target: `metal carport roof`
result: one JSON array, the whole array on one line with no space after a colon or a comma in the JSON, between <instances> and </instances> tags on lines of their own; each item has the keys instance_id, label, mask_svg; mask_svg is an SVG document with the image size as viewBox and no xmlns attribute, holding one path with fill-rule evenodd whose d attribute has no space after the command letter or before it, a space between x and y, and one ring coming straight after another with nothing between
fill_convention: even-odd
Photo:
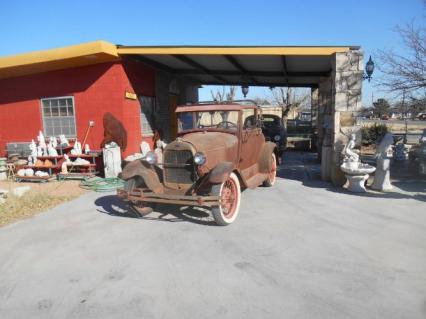
<instances>
[{"instance_id":1,"label":"metal carport roof","mask_svg":"<svg viewBox=\"0 0 426 319\"><path fill-rule=\"evenodd\" d=\"M263 86L315 86L319 81L320 77L329 75L331 69L332 55L337 52L346 52L360 47L348 46L131 46L115 45L105 41L95 41L77 45L10 56L0 57L0 78L14 77L24 75L119 60L125 57L129 57L164 71L187 77L200 84L254 85Z\"/></svg>"}]
</instances>

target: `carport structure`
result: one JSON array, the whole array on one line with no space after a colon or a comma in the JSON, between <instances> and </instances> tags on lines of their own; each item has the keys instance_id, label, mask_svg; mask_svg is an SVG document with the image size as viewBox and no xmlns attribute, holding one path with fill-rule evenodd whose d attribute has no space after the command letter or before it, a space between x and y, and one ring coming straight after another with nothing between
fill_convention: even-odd
<instances>
[{"instance_id":1,"label":"carport structure","mask_svg":"<svg viewBox=\"0 0 426 319\"><path fill-rule=\"evenodd\" d=\"M117 45L104 41L96 41L77 45L4 57L0 57L0 84L4 89L0 91L0 106L4 110L0 115L0 126L8 126L8 130L0 131L0 144L20 139L27 140L42 128L40 104L44 97L72 96L75 100L77 131L83 134L88 119L96 118L101 121L100 114L107 111L116 112L123 121L132 137L132 152L138 149L141 137L141 128L149 127L148 122L142 119L147 108L141 107L137 100L142 96L155 98L153 112L155 127L163 130L162 138L170 140L176 130L176 119L173 112L176 105L198 101L198 89L200 85L224 85L282 87L311 87L312 105L318 136L318 150L322 165L322 178L342 185L344 177L339 168L341 152L346 139L343 132L355 131L354 115L361 109L361 95L363 72L363 53L359 47L351 46L129 46ZM31 125L17 129L11 124L18 118ZM102 130L96 127L92 134L102 138ZM25 106L26 112L21 111Z\"/></svg>"},{"instance_id":2,"label":"carport structure","mask_svg":"<svg viewBox=\"0 0 426 319\"><path fill-rule=\"evenodd\" d=\"M188 91L200 85L227 85L281 87L304 87L311 88L312 106L318 134L318 150L322 165L322 178L337 184L344 183L344 177L339 168L341 153L346 138L342 132L355 131L355 113L361 109L361 94L363 70L363 52L356 46L167 46L117 46L118 56L131 58L155 68L163 75L157 77L157 89L169 87L170 92L177 86L186 91L186 98L179 103L190 102ZM161 101L161 92L157 93L157 102L160 106L170 101Z\"/></svg>"}]
</instances>

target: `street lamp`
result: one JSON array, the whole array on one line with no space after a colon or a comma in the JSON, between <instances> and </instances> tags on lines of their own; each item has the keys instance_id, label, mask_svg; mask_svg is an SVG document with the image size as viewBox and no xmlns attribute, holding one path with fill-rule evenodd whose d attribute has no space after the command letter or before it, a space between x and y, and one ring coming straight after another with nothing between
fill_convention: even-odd
<instances>
[{"instance_id":1,"label":"street lamp","mask_svg":"<svg viewBox=\"0 0 426 319\"><path fill-rule=\"evenodd\" d=\"M375 66L373 61L372 60L371 56L370 55L368 62L366 64L365 70L366 74L363 75L363 79L365 80L366 78L370 83L371 77L374 71Z\"/></svg>"},{"instance_id":2,"label":"street lamp","mask_svg":"<svg viewBox=\"0 0 426 319\"><path fill-rule=\"evenodd\" d=\"M245 99L249 91L249 89L248 85L245 85L241 86L242 93L244 96Z\"/></svg>"}]
</instances>

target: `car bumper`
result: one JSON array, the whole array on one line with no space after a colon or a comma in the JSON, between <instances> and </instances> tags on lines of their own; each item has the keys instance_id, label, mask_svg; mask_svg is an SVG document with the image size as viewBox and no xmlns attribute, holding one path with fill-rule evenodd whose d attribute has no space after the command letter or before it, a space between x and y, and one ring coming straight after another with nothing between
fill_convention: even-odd
<instances>
[{"instance_id":1,"label":"car bumper","mask_svg":"<svg viewBox=\"0 0 426 319\"><path fill-rule=\"evenodd\" d=\"M121 199L125 201L140 201L154 203L173 204L180 205L193 206L197 206L212 207L220 205L220 197L218 196L179 195L173 194L159 194L152 192L146 192L138 188L129 192L123 189L117 189L117 196Z\"/></svg>"}]
</instances>

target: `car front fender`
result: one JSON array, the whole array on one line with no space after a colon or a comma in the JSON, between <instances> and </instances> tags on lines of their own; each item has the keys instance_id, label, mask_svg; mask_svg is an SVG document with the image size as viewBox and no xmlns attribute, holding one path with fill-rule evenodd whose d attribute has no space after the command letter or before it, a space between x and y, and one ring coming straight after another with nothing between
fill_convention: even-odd
<instances>
[{"instance_id":1,"label":"car front fender","mask_svg":"<svg viewBox=\"0 0 426 319\"><path fill-rule=\"evenodd\" d=\"M163 186L159 178L158 174L153 166L141 160L136 160L131 162L125 166L119 177L124 180L128 180L137 176L143 179L144 182L147 187L156 193L163 193Z\"/></svg>"},{"instance_id":2,"label":"car front fender","mask_svg":"<svg viewBox=\"0 0 426 319\"><path fill-rule=\"evenodd\" d=\"M217 165L213 168L209 174L208 178L208 182L212 184L219 184L225 181L230 175L234 169L234 164L231 162L222 162Z\"/></svg>"}]
</instances>

